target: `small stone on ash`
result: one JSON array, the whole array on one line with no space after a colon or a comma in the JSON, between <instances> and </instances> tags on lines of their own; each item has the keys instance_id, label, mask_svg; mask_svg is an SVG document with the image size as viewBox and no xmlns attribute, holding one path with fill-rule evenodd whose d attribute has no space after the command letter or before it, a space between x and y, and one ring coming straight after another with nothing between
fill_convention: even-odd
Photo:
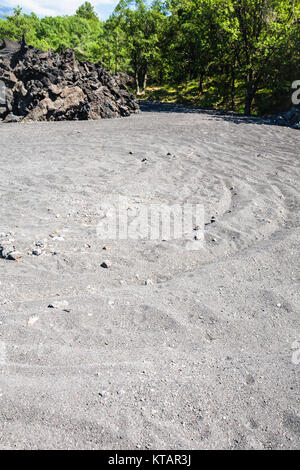
<instances>
[{"instance_id":1,"label":"small stone on ash","mask_svg":"<svg viewBox=\"0 0 300 470\"><path fill-rule=\"evenodd\" d=\"M68 302L66 301L55 301L48 305L48 308L59 309L63 310L67 308L68 306Z\"/></svg>"},{"instance_id":2,"label":"small stone on ash","mask_svg":"<svg viewBox=\"0 0 300 470\"><path fill-rule=\"evenodd\" d=\"M112 265L112 264L109 260L105 260L101 265L102 268L109 269Z\"/></svg>"},{"instance_id":3,"label":"small stone on ash","mask_svg":"<svg viewBox=\"0 0 300 470\"><path fill-rule=\"evenodd\" d=\"M16 251L12 251L9 253L8 254L6 258L9 260L19 261L22 257L22 254L20 252Z\"/></svg>"}]
</instances>

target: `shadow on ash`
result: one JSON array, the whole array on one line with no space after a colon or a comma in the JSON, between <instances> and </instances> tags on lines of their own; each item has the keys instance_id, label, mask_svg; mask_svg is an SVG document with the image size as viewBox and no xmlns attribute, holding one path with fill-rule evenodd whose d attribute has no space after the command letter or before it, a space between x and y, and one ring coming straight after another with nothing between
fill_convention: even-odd
<instances>
[{"instance_id":1,"label":"shadow on ash","mask_svg":"<svg viewBox=\"0 0 300 470\"><path fill-rule=\"evenodd\" d=\"M135 99L118 77L111 74L100 63L76 62L74 51L70 49L60 54L56 53L52 50L45 52L27 45L24 36L21 42L16 42L5 39L0 47L0 83L1 87L0 106L0 121L6 122L31 121L91 120L106 118L123 117L138 112L139 106Z\"/></svg>"}]
</instances>

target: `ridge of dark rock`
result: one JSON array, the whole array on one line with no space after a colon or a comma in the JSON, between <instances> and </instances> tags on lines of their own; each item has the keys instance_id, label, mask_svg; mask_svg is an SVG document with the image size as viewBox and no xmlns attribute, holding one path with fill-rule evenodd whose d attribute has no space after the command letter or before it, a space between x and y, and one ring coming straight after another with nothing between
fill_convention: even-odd
<instances>
[{"instance_id":1,"label":"ridge of dark rock","mask_svg":"<svg viewBox=\"0 0 300 470\"><path fill-rule=\"evenodd\" d=\"M73 50L69 49L61 54L56 53L52 50L45 52L27 45L24 36L21 41L17 42L5 39L0 47L0 79L2 87L0 91L0 119L7 122L18 121L47 121L100 119L127 116L138 111L139 107L134 97L120 80L103 67L101 63L77 62Z\"/></svg>"}]
</instances>

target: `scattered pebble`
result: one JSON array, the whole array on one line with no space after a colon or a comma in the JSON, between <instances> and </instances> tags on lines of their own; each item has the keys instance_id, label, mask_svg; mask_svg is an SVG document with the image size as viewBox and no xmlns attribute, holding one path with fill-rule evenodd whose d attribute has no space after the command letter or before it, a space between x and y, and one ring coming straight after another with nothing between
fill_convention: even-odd
<instances>
[{"instance_id":1,"label":"scattered pebble","mask_svg":"<svg viewBox=\"0 0 300 470\"><path fill-rule=\"evenodd\" d=\"M112 265L112 264L109 260L105 260L101 265L101 267L106 268L104 269L109 269Z\"/></svg>"},{"instance_id":2,"label":"scattered pebble","mask_svg":"<svg viewBox=\"0 0 300 470\"><path fill-rule=\"evenodd\" d=\"M55 232L52 233L48 236L54 240L59 240L63 241L64 239L64 237L62 235Z\"/></svg>"},{"instance_id":3,"label":"scattered pebble","mask_svg":"<svg viewBox=\"0 0 300 470\"><path fill-rule=\"evenodd\" d=\"M10 244L12 243L2 243L0 247L0 250L2 258L7 258L8 254L14 250L14 247Z\"/></svg>"},{"instance_id":4,"label":"scattered pebble","mask_svg":"<svg viewBox=\"0 0 300 470\"><path fill-rule=\"evenodd\" d=\"M20 252L16 251L11 251L11 253L10 251L6 257L6 259L16 261L20 261L22 257L22 254Z\"/></svg>"},{"instance_id":5,"label":"scattered pebble","mask_svg":"<svg viewBox=\"0 0 300 470\"><path fill-rule=\"evenodd\" d=\"M252 375L248 374L246 378L246 383L249 385L253 385L255 383L255 379Z\"/></svg>"},{"instance_id":6,"label":"scattered pebble","mask_svg":"<svg viewBox=\"0 0 300 470\"><path fill-rule=\"evenodd\" d=\"M40 249L34 249L32 252L33 255L36 256L40 256L42 254L42 250Z\"/></svg>"},{"instance_id":7,"label":"scattered pebble","mask_svg":"<svg viewBox=\"0 0 300 470\"><path fill-rule=\"evenodd\" d=\"M153 285L153 281L150 279L148 279L145 281L145 285Z\"/></svg>"},{"instance_id":8,"label":"scattered pebble","mask_svg":"<svg viewBox=\"0 0 300 470\"><path fill-rule=\"evenodd\" d=\"M66 301L54 301L48 305L48 308L51 308L65 310L68 306L68 302Z\"/></svg>"},{"instance_id":9,"label":"scattered pebble","mask_svg":"<svg viewBox=\"0 0 300 470\"><path fill-rule=\"evenodd\" d=\"M29 318L28 322L28 326L33 326L39 319L39 317L37 316L33 316Z\"/></svg>"},{"instance_id":10,"label":"scattered pebble","mask_svg":"<svg viewBox=\"0 0 300 470\"><path fill-rule=\"evenodd\" d=\"M110 246L109 245L105 245L103 248L104 251L106 251L110 250Z\"/></svg>"}]
</instances>

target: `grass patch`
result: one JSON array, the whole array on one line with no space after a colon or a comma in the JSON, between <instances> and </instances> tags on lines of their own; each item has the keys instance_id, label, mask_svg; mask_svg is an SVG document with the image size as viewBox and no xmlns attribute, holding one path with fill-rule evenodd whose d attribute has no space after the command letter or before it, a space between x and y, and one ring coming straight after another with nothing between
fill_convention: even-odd
<instances>
[{"instance_id":1,"label":"grass patch","mask_svg":"<svg viewBox=\"0 0 300 470\"><path fill-rule=\"evenodd\" d=\"M207 83L202 94L199 91L199 82L196 80L192 80L188 82L176 85L171 85L167 84L158 86L159 85L153 85L148 87L145 95L137 96L138 99L148 101L146 100L153 99L165 103L175 103L187 105L199 108L212 109L226 109L226 107L222 101L218 96L218 91L213 83ZM239 105L239 100L237 100L236 107L238 111Z\"/></svg>"},{"instance_id":2,"label":"grass patch","mask_svg":"<svg viewBox=\"0 0 300 470\"><path fill-rule=\"evenodd\" d=\"M148 87L145 95L136 96L138 100L147 101L151 99L165 103L176 103L204 109L212 109L230 111L231 109L231 98L224 99L223 95L218 88L215 81L208 82L204 85L202 94L199 91L199 82L196 80L192 80L185 83L174 85L164 84L166 85L153 85ZM244 109L244 89L243 84L237 83L235 91L234 111L238 113L242 114ZM256 115L259 114L255 102L252 111L252 115ZM260 96L256 102L260 105ZM132 89L133 94L135 94Z\"/></svg>"}]
</instances>

